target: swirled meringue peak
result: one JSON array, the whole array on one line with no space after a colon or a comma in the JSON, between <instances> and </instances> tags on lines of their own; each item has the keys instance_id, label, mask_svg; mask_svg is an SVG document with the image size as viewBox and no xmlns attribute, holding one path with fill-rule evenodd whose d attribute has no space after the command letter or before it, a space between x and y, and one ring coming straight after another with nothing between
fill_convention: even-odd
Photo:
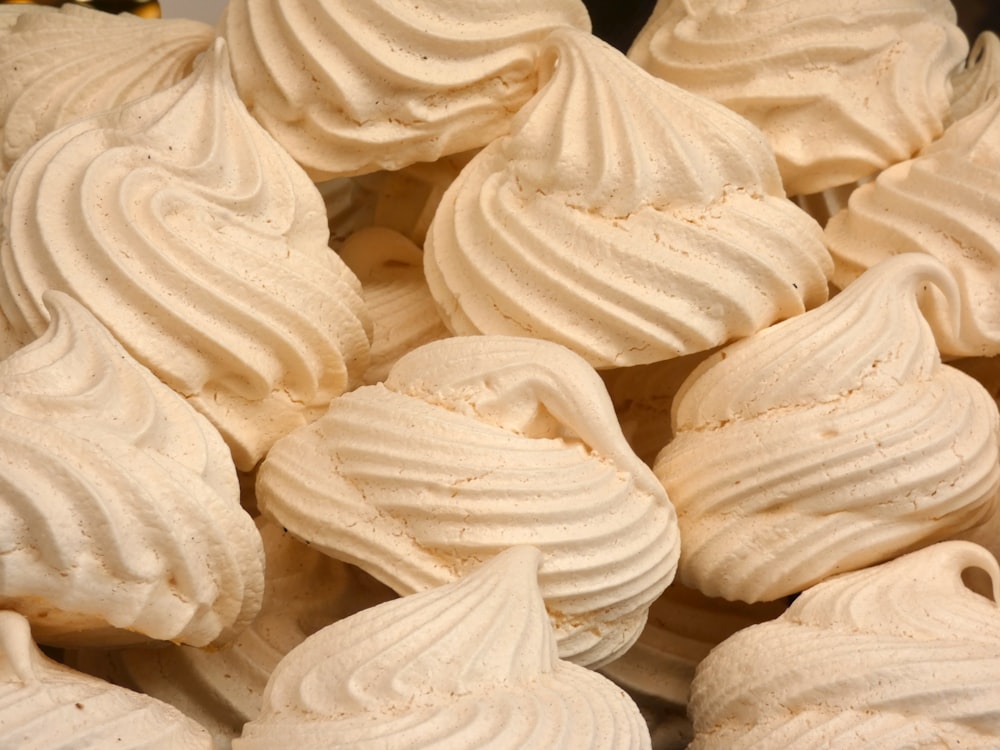
<instances>
[{"instance_id":1,"label":"swirled meringue peak","mask_svg":"<svg viewBox=\"0 0 1000 750\"><path fill-rule=\"evenodd\" d=\"M995 513L999 483L1000 417L991 395L971 377L941 362L932 331L918 304L933 284L955 310L959 303L957 283L944 266L930 256L910 254L884 260L823 306L721 350L699 366L681 388L673 404L674 438L658 456L653 469L676 504L683 541L678 580L711 596L748 601L771 600L800 591L832 575L870 565L960 533L983 522Z\"/></svg>"},{"instance_id":2,"label":"swirled meringue peak","mask_svg":"<svg viewBox=\"0 0 1000 750\"><path fill-rule=\"evenodd\" d=\"M16 612L0 611L0 746L20 750L106 750L113 747L125 750L213 750L214 745L207 731L167 704L75 671L46 657L33 642L29 622Z\"/></svg>"},{"instance_id":3,"label":"swirled meringue peak","mask_svg":"<svg viewBox=\"0 0 1000 750\"><path fill-rule=\"evenodd\" d=\"M846 4L817 0L688 0L661 4L633 44L628 56L652 74L719 102L748 118L764 131L775 152L787 192L791 195L815 193L860 179L907 158L942 133L950 111L950 76L960 67L968 51L968 41L956 22L956 11L949 0L852 0Z\"/></svg>"},{"instance_id":4,"label":"swirled meringue peak","mask_svg":"<svg viewBox=\"0 0 1000 750\"><path fill-rule=\"evenodd\" d=\"M937 325L938 347L947 356L990 356L1000 354L1000 223L1000 93L998 86L978 110L952 125L943 136L913 159L891 167L852 194L846 208L830 219L824 236L835 262L834 283L843 288L869 267L890 256L902 253L926 253L942 261L956 277L961 291L961 327L957 331L945 325Z\"/></svg>"},{"instance_id":5,"label":"swirled meringue peak","mask_svg":"<svg viewBox=\"0 0 1000 750\"><path fill-rule=\"evenodd\" d=\"M290 653L276 668L267 686L261 717L246 725L242 738L233 743L234 750L261 750L279 745L301 748L349 748L356 750L416 750L420 748L554 750L650 748L649 734L636 707L625 693L597 673L559 659L536 575L543 554L528 546L505 550L455 582L368 609L319 631Z\"/></svg>"},{"instance_id":6,"label":"swirled meringue peak","mask_svg":"<svg viewBox=\"0 0 1000 750\"><path fill-rule=\"evenodd\" d=\"M127 13L117 15L72 5L48 12L25 15L0 40L0 67L4 72L4 84L0 89L0 177L8 171L13 161L44 136L81 116L96 114L173 85L190 73L195 57L209 46L215 34L210 25L187 19L143 19Z\"/></svg>"},{"instance_id":7,"label":"swirled meringue peak","mask_svg":"<svg viewBox=\"0 0 1000 750\"><path fill-rule=\"evenodd\" d=\"M250 111L316 180L401 167L480 147L508 131L511 117L537 90L539 43L551 29L567 25L590 31L590 21L584 4L578 0L483 0L471 4L445 0L231 0L219 25L231 48L235 82Z\"/></svg>"},{"instance_id":8,"label":"swirled meringue peak","mask_svg":"<svg viewBox=\"0 0 1000 750\"><path fill-rule=\"evenodd\" d=\"M251 621L260 608L263 585L263 554L259 533L239 503L239 487L231 458L219 435L204 418L131 358L90 313L63 293L49 292L44 296L53 320L47 333L0 363L0 606L27 615L40 641L60 645L115 645L161 639L201 646L228 640Z\"/></svg>"},{"instance_id":9,"label":"swirled meringue peak","mask_svg":"<svg viewBox=\"0 0 1000 750\"><path fill-rule=\"evenodd\" d=\"M817 224L785 198L771 151L758 130L725 108L647 75L605 42L576 30L562 28L549 36L551 79L515 119L511 134L490 144L471 160L445 194L427 233L425 267L429 286L449 327L459 335L482 333L537 337L562 343L599 368L645 364L699 351L739 338L825 301L832 265Z\"/></svg>"},{"instance_id":10,"label":"swirled meringue peak","mask_svg":"<svg viewBox=\"0 0 1000 750\"><path fill-rule=\"evenodd\" d=\"M713 650L699 666L692 686L689 710L697 734L690 750L753 748L757 750L888 750L916 748L995 748L1000 734L1000 571L995 558L984 549L968 542L949 541L916 551L882 565L838 576L804 592L779 619L740 631ZM970 572L985 584L982 589L970 580Z\"/></svg>"},{"instance_id":11,"label":"swirled meringue peak","mask_svg":"<svg viewBox=\"0 0 1000 750\"><path fill-rule=\"evenodd\" d=\"M627 446L601 378L582 359L557 344L533 339L496 336L446 338L420 347L398 360L383 383L359 388L333 401L325 417L277 442L261 466L256 487L260 510L313 546L355 564L403 595L445 584L508 546L531 543L545 554L539 582L555 626L562 658L590 666L609 661L627 649L643 629L647 608L674 578L679 541L674 510L653 473Z\"/></svg>"},{"instance_id":12,"label":"swirled meringue peak","mask_svg":"<svg viewBox=\"0 0 1000 750\"><path fill-rule=\"evenodd\" d=\"M359 282L327 245L329 234L322 197L304 173L250 117L231 86L224 42L217 40L187 79L165 91L56 131L18 161L4 185L7 202L0 256L0 306L24 341L48 325L40 295L48 287L65 291L89 307L136 358L209 418L226 438L239 468L252 469L276 438L317 417L367 367L369 327Z\"/></svg>"}]
</instances>

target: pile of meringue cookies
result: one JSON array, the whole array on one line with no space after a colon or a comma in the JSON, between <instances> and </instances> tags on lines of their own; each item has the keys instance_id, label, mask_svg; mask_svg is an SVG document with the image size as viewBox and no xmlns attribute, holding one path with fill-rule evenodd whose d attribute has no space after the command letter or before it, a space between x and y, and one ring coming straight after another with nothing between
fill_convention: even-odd
<instances>
[{"instance_id":1,"label":"pile of meringue cookies","mask_svg":"<svg viewBox=\"0 0 1000 750\"><path fill-rule=\"evenodd\" d=\"M947 0L662 0L626 56L595 37L581 0L230 0L219 24L119 16L79 7L0 5L0 748L322 749L996 748L1000 743L1000 253L1000 39L986 31L971 46Z\"/></svg>"}]
</instances>

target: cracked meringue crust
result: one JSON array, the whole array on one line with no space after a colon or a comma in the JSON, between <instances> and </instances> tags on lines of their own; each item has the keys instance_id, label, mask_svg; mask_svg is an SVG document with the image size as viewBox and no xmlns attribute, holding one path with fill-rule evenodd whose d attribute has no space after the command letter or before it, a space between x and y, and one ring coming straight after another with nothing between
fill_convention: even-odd
<instances>
[{"instance_id":1,"label":"cracked meringue crust","mask_svg":"<svg viewBox=\"0 0 1000 750\"><path fill-rule=\"evenodd\" d=\"M674 400L674 439L659 453L653 468L676 506L683 540L678 580L711 596L748 601L771 600L800 591L834 574L870 565L970 529L994 514L1000 482L1000 417L991 395L973 378L941 362L932 330L919 305L937 303L926 293L933 284L954 311L959 303L958 285L944 266L929 256L910 254L884 260L824 306L718 351L693 372Z\"/></svg>"}]
</instances>

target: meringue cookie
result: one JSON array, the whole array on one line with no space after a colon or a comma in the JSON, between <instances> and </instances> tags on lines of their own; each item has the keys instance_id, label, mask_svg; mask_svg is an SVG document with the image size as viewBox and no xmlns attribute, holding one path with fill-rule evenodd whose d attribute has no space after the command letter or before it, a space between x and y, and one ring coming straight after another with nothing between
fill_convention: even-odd
<instances>
[{"instance_id":1,"label":"meringue cookie","mask_svg":"<svg viewBox=\"0 0 1000 750\"><path fill-rule=\"evenodd\" d=\"M627 649L642 630L648 606L673 579L679 544L674 509L651 471L631 451L616 422L613 407L597 374L582 360L557 344L531 339L483 336L448 338L422 346L398 360L383 384L359 388L333 401L325 417L277 442L258 473L257 494L260 510L315 547L358 566L403 595L445 584L508 546L527 543L540 548L546 556L538 579L557 632L561 657L589 666L609 661Z\"/></svg>"},{"instance_id":2,"label":"meringue cookie","mask_svg":"<svg viewBox=\"0 0 1000 750\"><path fill-rule=\"evenodd\" d=\"M832 218L825 229L825 238L835 262L834 284L844 288L866 269L885 258L902 253L926 253L940 259L956 277L961 291L961 326L959 332L938 324L938 347L947 357L1000 355L1000 242L1000 96L1000 87L977 110L951 126L941 138L910 160L886 169L875 180L852 193L847 208Z\"/></svg>"},{"instance_id":3,"label":"meringue cookie","mask_svg":"<svg viewBox=\"0 0 1000 750\"><path fill-rule=\"evenodd\" d=\"M520 546L501 553L456 582L369 609L319 631L290 653L277 667L268 683L262 716L246 725L233 750L261 750L279 745L300 748L350 748L354 750L413 750L430 747L558 750L650 748L649 735L633 702L618 688L596 673L557 658L555 643L536 577L542 553Z\"/></svg>"},{"instance_id":4,"label":"meringue cookie","mask_svg":"<svg viewBox=\"0 0 1000 750\"><path fill-rule=\"evenodd\" d=\"M791 195L815 193L855 181L905 159L943 133L950 107L950 76L963 63L969 43L956 22L955 9L948 0L861 0L832 4L824 0L692 0L672 3L663 0L628 52L631 59L654 75L728 106L760 127L773 147L787 192Z\"/></svg>"},{"instance_id":5,"label":"meringue cookie","mask_svg":"<svg viewBox=\"0 0 1000 750\"><path fill-rule=\"evenodd\" d=\"M66 660L71 666L142 692L172 705L213 732L217 748L228 748L246 722L259 716L266 682L280 660L307 637L333 622L395 597L393 592L356 569L300 543L274 524L259 518L257 522L262 536L267 566L264 597L260 615L233 642L217 649L199 649L186 646L171 646L164 648L133 648L110 651L87 650L71 653Z\"/></svg>"},{"instance_id":6,"label":"meringue cookie","mask_svg":"<svg viewBox=\"0 0 1000 750\"><path fill-rule=\"evenodd\" d=\"M697 733L690 750L753 748L757 750L872 749L931 747L995 748L1000 734L1000 588L997 561L986 550L967 542L943 542L873 568L842 575L804 592L778 620L743 630L712 651L699 666L692 686L689 710ZM970 570L989 579L982 596L964 582Z\"/></svg>"},{"instance_id":7,"label":"meringue cookie","mask_svg":"<svg viewBox=\"0 0 1000 750\"><path fill-rule=\"evenodd\" d=\"M383 0L232 0L227 6L219 27L231 47L235 82L250 111L316 180L400 167L479 147L508 131L510 118L537 89L539 43L551 29L567 25L590 31L586 7L578 0L484 0L471 4L426 0L388 3Z\"/></svg>"},{"instance_id":8,"label":"meringue cookie","mask_svg":"<svg viewBox=\"0 0 1000 750\"><path fill-rule=\"evenodd\" d=\"M331 399L345 390L367 365L369 325L360 295L360 283L327 246L328 232L322 197L301 170L248 115L231 84L224 43L220 39L200 60L195 73L174 87L98 117L78 121L50 135L17 162L4 185L6 206L1 254L0 307L24 342L48 325L40 294L49 287L66 291L89 307L135 357L212 420L226 439L241 470L253 467L276 438L322 414Z\"/></svg>"},{"instance_id":9,"label":"meringue cookie","mask_svg":"<svg viewBox=\"0 0 1000 750\"><path fill-rule=\"evenodd\" d=\"M996 512L1000 479L1000 416L991 395L974 379L941 362L930 326L921 312L920 299L932 284L953 307L958 305L958 285L942 264L927 255L907 254L879 263L826 305L723 349L694 370L674 400L673 437L653 466L676 506L683 540L678 580L709 595L754 602L792 594L837 573L871 565L975 527Z\"/></svg>"},{"instance_id":10,"label":"meringue cookie","mask_svg":"<svg viewBox=\"0 0 1000 750\"><path fill-rule=\"evenodd\" d=\"M989 98L991 89L1000 86L1000 38L993 31L986 31L979 34L969 54L965 67L952 76L952 85L951 120L959 120L976 111Z\"/></svg>"},{"instance_id":11,"label":"meringue cookie","mask_svg":"<svg viewBox=\"0 0 1000 750\"><path fill-rule=\"evenodd\" d=\"M511 135L496 140L474 157L446 192L427 234L425 263L428 285L450 329L460 336L481 333L539 337L565 345L599 368L644 364L704 350L755 331L825 301L832 266L817 224L785 198L773 156L760 131L725 108L649 76L604 42L575 29L559 29L548 36L550 80L515 119Z\"/></svg>"},{"instance_id":12,"label":"meringue cookie","mask_svg":"<svg viewBox=\"0 0 1000 750\"><path fill-rule=\"evenodd\" d=\"M0 746L22 750L59 750L63 748L102 750L112 747L124 750L213 750L213 743L207 731L170 706L156 700L75 671L48 659L33 642L28 622L16 612L0 611Z\"/></svg>"},{"instance_id":13,"label":"meringue cookie","mask_svg":"<svg viewBox=\"0 0 1000 750\"><path fill-rule=\"evenodd\" d=\"M208 47L215 34L209 25L188 19L143 19L127 13L117 15L71 5L49 12L24 16L0 41L0 67L4 72L4 84L0 89L0 176L4 175L16 159L47 134L82 116L96 114L173 85L190 73L195 57Z\"/></svg>"},{"instance_id":14,"label":"meringue cookie","mask_svg":"<svg viewBox=\"0 0 1000 750\"><path fill-rule=\"evenodd\" d=\"M17 610L29 618L39 641L63 645L114 645L159 639L202 645L227 641L253 619L260 607L264 581L262 543L250 517L240 507L236 474L224 442L206 420L135 361L82 306L59 292L48 292L44 298L53 321L47 333L0 364L0 607Z\"/></svg>"},{"instance_id":15,"label":"meringue cookie","mask_svg":"<svg viewBox=\"0 0 1000 750\"><path fill-rule=\"evenodd\" d=\"M385 379L393 363L406 353L422 345L451 335L439 315L426 283L423 272L423 257L420 248L405 236L391 229L372 227L353 234L340 249L340 256L361 282L365 303L373 323L372 341L369 366L362 378L363 384L374 384Z\"/></svg>"}]
</instances>

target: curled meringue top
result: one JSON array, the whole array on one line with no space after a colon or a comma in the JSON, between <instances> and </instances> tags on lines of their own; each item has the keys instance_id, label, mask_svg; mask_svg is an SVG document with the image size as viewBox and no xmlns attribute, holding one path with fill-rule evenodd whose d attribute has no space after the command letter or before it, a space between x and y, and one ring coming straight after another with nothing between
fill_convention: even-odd
<instances>
[{"instance_id":1,"label":"curled meringue top","mask_svg":"<svg viewBox=\"0 0 1000 750\"><path fill-rule=\"evenodd\" d=\"M260 469L256 488L260 509L310 544L358 565L402 594L422 590L454 580L475 564L514 544L532 544L546 554L539 581L556 628L562 656L587 665L610 660L628 648L641 631L648 606L673 579L679 541L673 507L649 468L635 456L624 439L600 377L580 358L557 344L524 338L480 336L448 338L427 344L400 358L381 385L362 387L335 400L325 417L277 442Z\"/></svg>"},{"instance_id":2,"label":"curled meringue top","mask_svg":"<svg viewBox=\"0 0 1000 750\"><path fill-rule=\"evenodd\" d=\"M457 334L489 333L544 338L566 345L597 367L644 364L702 350L745 335L825 301L831 264L817 224L785 198L773 156L762 135L750 123L721 106L649 76L595 36L563 28L549 35L548 82L516 117L511 134L491 143L471 160L445 194L427 234L425 264L428 283L448 325Z\"/></svg>"},{"instance_id":3,"label":"curled meringue top","mask_svg":"<svg viewBox=\"0 0 1000 750\"><path fill-rule=\"evenodd\" d=\"M48 332L0 364L0 606L28 615L40 640L55 644L104 645L159 639L202 645L227 640L251 621L260 607L263 585L263 555L259 534L239 503L239 483L225 444L206 420L135 361L84 308L62 293L50 292L45 296L53 320Z\"/></svg>"},{"instance_id":4,"label":"curled meringue top","mask_svg":"<svg viewBox=\"0 0 1000 750\"><path fill-rule=\"evenodd\" d=\"M971 49L965 66L952 76L952 95L951 116L952 120L959 120L975 111L991 96L990 90L1000 86L1000 38L992 31L983 31L977 38Z\"/></svg>"},{"instance_id":5,"label":"curled meringue top","mask_svg":"<svg viewBox=\"0 0 1000 750\"><path fill-rule=\"evenodd\" d=\"M211 419L227 440L240 469L251 469L275 439L321 414L330 399L342 392L367 364L369 332L358 281L327 246L328 231L322 197L303 172L249 116L232 87L224 44L220 39L200 60L194 73L176 86L108 113L80 121L54 132L18 161L4 185L6 204L0 262L4 270L0 291L0 306L23 341L45 329L47 319L40 297L45 288L62 289L88 306L132 354Z\"/></svg>"},{"instance_id":6,"label":"curled meringue top","mask_svg":"<svg viewBox=\"0 0 1000 750\"><path fill-rule=\"evenodd\" d=\"M678 578L709 595L748 601L768 600L794 593L836 573L870 565L971 528L995 511L999 484L1000 417L992 397L976 380L941 362L930 325L921 313L920 300L933 284L954 311L958 304L958 286L943 264L925 255L909 254L885 260L823 306L721 350L701 364L680 389L673 406L674 438L657 457L654 469L676 505L684 541Z\"/></svg>"},{"instance_id":7,"label":"curled meringue top","mask_svg":"<svg viewBox=\"0 0 1000 750\"><path fill-rule=\"evenodd\" d=\"M654 75L722 103L751 120L764 131L776 154L788 194L814 193L854 181L906 158L941 134L950 110L950 76L965 58L969 43L956 22L955 8L946 0L860 0L832 4L823 0L689 0L661 4L629 50L629 57Z\"/></svg>"},{"instance_id":8,"label":"curled meringue top","mask_svg":"<svg viewBox=\"0 0 1000 750\"><path fill-rule=\"evenodd\" d=\"M190 73L195 57L209 46L214 35L210 25L187 19L143 19L127 13L111 14L76 6L64 6L56 11L25 15L0 40L0 67L4 72L4 83L0 91L0 175L6 174L14 160L44 136L81 116L96 114L171 86Z\"/></svg>"},{"instance_id":9,"label":"curled meringue top","mask_svg":"<svg viewBox=\"0 0 1000 750\"><path fill-rule=\"evenodd\" d=\"M0 746L28 750L51 750L68 747L97 750L112 747L128 750L211 750L214 746L208 732L174 708L157 700L75 671L46 657L33 642L29 622L16 612L0 611Z\"/></svg>"},{"instance_id":10,"label":"curled meringue top","mask_svg":"<svg viewBox=\"0 0 1000 750\"><path fill-rule=\"evenodd\" d=\"M843 288L869 267L890 256L902 253L926 253L942 261L956 277L961 293L961 324L957 330L940 320L936 326L940 351L948 356L991 356L1000 354L1000 285L996 282L1000 269L1000 206L1000 86L976 110L951 126L939 140L925 148L913 159L891 167L852 194L846 208L829 220L824 236L835 261L834 283Z\"/></svg>"},{"instance_id":11,"label":"curled meringue top","mask_svg":"<svg viewBox=\"0 0 1000 750\"><path fill-rule=\"evenodd\" d=\"M423 258L421 249L405 236L393 230L380 227L370 227L351 235L340 249L340 256L361 281L365 303L373 323L370 363L361 380L367 385L383 381L393 363L403 355L421 345L451 335L439 315L426 283L423 271Z\"/></svg>"},{"instance_id":12,"label":"curled meringue top","mask_svg":"<svg viewBox=\"0 0 1000 750\"><path fill-rule=\"evenodd\" d=\"M650 748L649 733L635 705L621 690L595 672L558 659L556 646L536 577L542 554L532 548L518 547L504 551L455 582L369 609L319 631L290 653L277 667L267 686L261 717L247 724L233 750L272 748L276 739L300 748L412 749L429 747L557 750L563 748Z\"/></svg>"},{"instance_id":13,"label":"curled meringue top","mask_svg":"<svg viewBox=\"0 0 1000 750\"><path fill-rule=\"evenodd\" d=\"M590 31L590 21L584 4L576 0L484 0L472 4L430 0L362 0L234 0L228 4L219 28L232 48L235 83L252 113L316 180L400 167L481 146L506 132L512 116L537 89L539 43L552 28L567 25Z\"/></svg>"},{"instance_id":14,"label":"curled meringue top","mask_svg":"<svg viewBox=\"0 0 1000 750\"><path fill-rule=\"evenodd\" d=\"M943 737L951 747L993 748L1000 733L1000 585L1000 572L994 557L976 544L954 541L939 543L884 564L834 578L804 592L779 619L741 631L720 645L699 665L692 687L689 709L697 733L691 749L750 748L760 749L938 747ZM986 585L972 590L966 583L972 570Z\"/></svg>"}]
</instances>

